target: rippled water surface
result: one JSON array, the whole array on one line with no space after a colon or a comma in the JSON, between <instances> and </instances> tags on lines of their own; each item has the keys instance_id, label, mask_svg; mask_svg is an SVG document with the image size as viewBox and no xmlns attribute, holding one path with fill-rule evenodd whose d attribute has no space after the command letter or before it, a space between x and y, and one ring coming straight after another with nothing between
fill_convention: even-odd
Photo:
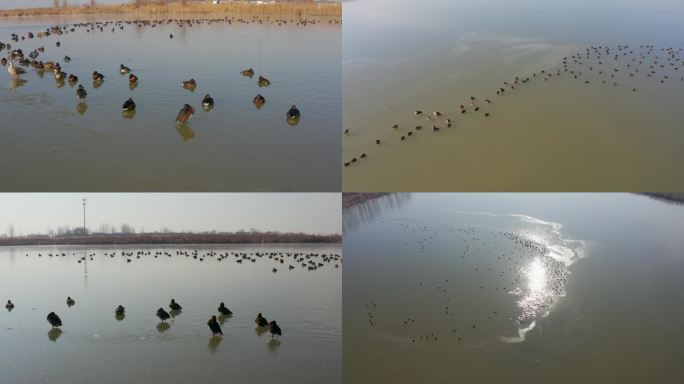
<instances>
[{"instance_id":1,"label":"rippled water surface","mask_svg":"<svg viewBox=\"0 0 684 384\"><path fill-rule=\"evenodd\" d=\"M684 130L680 129L684 115L680 106L684 98L684 30L681 25L684 9L679 1L663 0L644 2L619 0L555 2L532 0L514 2L498 0L464 1L359 0L345 3L343 40L344 128L350 131L343 139L343 162L354 162L343 168L343 188L348 191L512 191L682 190L684 186L677 164L684 162ZM603 47L598 51L585 58L586 48ZM437 110L443 117L425 119ZM415 110L422 110L424 115L414 116Z\"/></svg>"},{"instance_id":2,"label":"rippled water surface","mask_svg":"<svg viewBox=\"0 0 684 384\"><path fill-rule=\"evenodd\" d=\"M0 315L0 369L3 383L182 383L197 382L266 383L341 383L341 262L323 260L321 255L341 254L337 245L285 245L235 246L142 247L7 247L0 249L0 290L4 304ZM212 337L206 323L222 301L235 315L221 319L224 338ZM260 311L270 321L275 319L284 332L280 340L272 340L269 333L255 327L254 319ZM184 308L164 326L155 314L159 307L167 308L172 297ZM311 272L285 253L319 254L308 258L324 265ZM54 310L63 321L61 332L51 329L45 317ZM257 254L283 251L284 264ZM126 308L125 318L117 319L113 310L120 304ZM12 299L16 306L10 313L3 307L7 299ZM234 253L246 253L248 258L239 264ZM77 304L69 308L65 302L67 296L74 298ZM137 258L138 251L151 253ZM216 260L227 252L229 256L221 261ZM177 255L177 251L188 252L189 256ZM192 258L196 249L199 258Z\"/></svg>"},{"instance_id":3,"label":"rippled water surface","mask_svg":"<svg viewBox=\"0 0 684 384\"><path fill-rule=\"evenodd\" d=\"M640 382L646 380L672 382L684 373L678 360L684 335L680 330L684 315L679 304L684 269L683 242L684 207L636 195L515 195L419 194L388 195L345 210L344 338L343 352L345 380L356 383L375 382L499 382L516 383L539 382Z\"/></svg>"},{"instance_id":4,"label":"rippled water surface","mask_svg":"<svg viewBox=\"0 0 684 384\"><path fill-rule=\"evenodd\" d=\"M268 24L216 22L178 26L174 23L142 27L125 24L123 30L108 25L101 30L87 32L87 28L77 28L75 32L15 42L10 41L12 32L24 37L28 31L38 32L51 25L74 23L74 18L0 20L0 40L24 51L25 55L40 47L46 48L37 60L59 62L64 72L78 76L88 93L86 105L77 103L75 86L56 82L52 73L37 71L30 67L20 81L12 79L4 66L0 74L0 133L3 138L0 148L0 159L11 165L0 171L4 190L31 191L55 190L132 191L286 191L339 191L340 179L339 168L341 109L341 28L327 20L305 26ZM186 102L197 110L189 125L174 125L177 113ZM120 63L127 66L140 78L136 89L129 88L128 78L119 73ZM296 125L289 124L285 114L293 104L301 110L301 118ZM131 96L137 104L135 116L123 116L121 106ZM215 99L215 107L207 113L200 105L206 93ZM194 91L181 89L180 81L196 79L197 87ZM90 76L95 69L105 75L104 84L94 84ZM266 104L258 110L252 101L258 93L266 98ZM256 80L261 74L272 82L269 87L259 87ZM256 75L252 78L242 76L240 71L253 67Z\"/></svg>"}]
</instances>

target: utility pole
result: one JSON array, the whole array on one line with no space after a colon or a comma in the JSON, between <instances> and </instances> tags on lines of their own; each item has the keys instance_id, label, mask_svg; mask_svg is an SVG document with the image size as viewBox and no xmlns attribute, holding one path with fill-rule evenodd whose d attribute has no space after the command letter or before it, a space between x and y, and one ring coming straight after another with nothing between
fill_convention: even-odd
<instances>
[{"instance_id":1,"label":"utility pole","mask_svg":"<svg viewBox=\"0 0 684 384\"><path fill-rule=\"evenodd\" d=\"M86 223L86 203L87 199L85 198L82 199L83 211L83 224L84 234L87 234Z\"/></svg>"}]
</instances>

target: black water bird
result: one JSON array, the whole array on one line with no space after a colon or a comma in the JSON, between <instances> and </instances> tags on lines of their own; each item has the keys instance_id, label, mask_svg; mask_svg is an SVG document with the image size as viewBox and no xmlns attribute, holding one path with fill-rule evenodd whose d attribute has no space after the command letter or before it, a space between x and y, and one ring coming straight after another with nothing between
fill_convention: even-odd
<instances>
[{"instance_id":1,"label":"black water bird","mask_svg":"<svg viewBox=\"0 0 684 384\"><path fill-rule=\"evenodd\" d=\"M130 112L135 110L136 106L136 105L132 98L129 98L129 99L125 101L122 107L124 112Z\"/></svg>"},{"instance_id":2,"label":"black water bird","mask_svg":"<svg viewBox=\"0 0 684 384\"><path fill-rule=\"evenodd\" d=\"M77 90L76 93L78 100L81 103L85 103L87 95L87 91L84 89L83 85L79 85Z\"/></svg>"},{"instance_id":3,"label":"black water bird","mask_svg":"<svg viewBox=\"0 0 684 384\"><path fill-rule=\"evenodd\" d=\"M54 312L50 312L47 317L47 321L51 324L52 327L60 327L62 326L62 322L61 320Z\"/></svg>"},{"instance_id":4,"label":"black water bird","mask_svg":"<svg viewBox=\"0 0 684 384\"><path fill-rule=\"evenodd\" d=\"M164 321L170 318L170 317L169 313L164 310L163 308L159 308L156 314L160 319L162 322L166 322Z\"/></svg>"},{"instance_id":5,"label":"black water bird","mask_svg":"<svg viewBox=\"0 0 684 384\"><path fill-rule=\"evenodd\" d=\"M214 100L208 93L204 98L202 102L203 107L206 108L212 108L214 105Z\"/></svg>"},{"instance_id":6,"label":"black water bird","mask_svg":"<svg viewBox=\"0 0 684 384\"><path fill-rule=\"evenodd\" d=\"M223 335L223 333L219 323L218 324L217 318L214 314L207 323L207 324L212 332L212 335L216 335L218 334Z\"/></svg>"},{"instance_id":7,"label":"black water bird","mask_svg":"<svg viewBox=\"0 0 684 384\"><path fill-rule=\"evenodd\" d=\"M233 313L226 307L225 306L223 302L221 302L218 308L218 312L222 314L223 315L232 315Z\"/></svg>"},{"instance_id":8,"label":"black water bird","mask_svg":"<svg viewBox=\"0 0 684 384\"><path fill-rule=\"evenodd\" d=\"M14 302L13 304L11 300L8 300L6 305L5 307L6 309L11 311L15 307Z\"/></svg>"},{"instance_id":9,"label":"black water bird","mask_svg":"<svg viewBox=\"0 0 684 384\"><path fill-rule=\"evenodd\" d=\"M270 324L269 323L262 315L262 313L258 313L257 318L256 316L255 323L260 327L266 327Z\"/></svg>"},{"instance_id":10,"label":"black water bird","mask_svg":"<svg viewBox=\"0 0 684 384\"><path fill-rule=\"evenodd\" d=\"M290 119L299 119L300 117L300 112L296 105L292 105L292 107L288 110L287 114L287 118Z\"/></svg>"},{"instance_id":11,"label":"black water bird","mask_svg":"<svg viewBox=\"0 0 684 384\"><path fill-rule=\"evenodd\" d=\"M125 308L121 305L119 305L115 310L115 314L118 316L123 316L125 313Z\"/></svg>"},{"instance_id":12,"label":"black water bird","mask_svg":"<svg viewBox=\"0 0 684 384\"><path fill-rule=\"evenodd\" d=\"M179 311L183 309L182 308L179 304L175 302L175 299L171 299L171 301L169 305L170 308L175 311Z\"/></svg>"},{"instance_id":13,"label":"black water bird","mask_svg":"<svg viewBox=\"0 0 684 384\"><path fill-rule=\"evenodd\" d=\"M66 303L69 307L75 305L75 301L76 300L72 299L69 295L66 300Z\"/></svg>"},{"instance_id":14,"label":"black water bird","mask_svg":"<svg viewBox=\"0 0 684 384\"><path fill-rule=\"evenodd\" d=\"M273 337L277 335L280 336L282 335L282 331L280 327L277 325L276 321L271 321L269 324L269 329L272 336Z\"/></svg>"}]
</instances>

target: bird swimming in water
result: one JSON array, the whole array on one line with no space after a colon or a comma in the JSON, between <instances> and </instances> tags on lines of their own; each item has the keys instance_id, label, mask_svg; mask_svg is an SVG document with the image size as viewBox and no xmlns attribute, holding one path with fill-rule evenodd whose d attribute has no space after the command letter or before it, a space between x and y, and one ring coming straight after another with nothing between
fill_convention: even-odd
<instances>
[{"instance_id":1,"label":"bird swimming in water","mask_svg":"<svg viewBox=\"0 0 684 384\"><path fill-rule=\"evenodd\" d=\"M58 327L62 326L62 322L60 318L53 312L50 312L47 317L47 321L51 324L52 327Z\"/></svg>"},{"instance_id":2,"label":"bird swimming in water","mask_svg":"<svg viewBox=\"0 0 684 384\"><path fill-rule=\"evenodd\" d=\"M66 304L69 306L71 306L75 305L75 300L73 299L69 296L66 300Z\"/></svg>"},{"instance_id":3,"label":"bird swimming in water","mask_svg":"<svg viewBox=\"0 0 684 384\"><path fill-rule=\"evenodd\" d=\"M128 67L121 64L120 67L120 73L123 74L127 74L131 72L131 69Z\"/></svg>"},{"instance_id":4,"label":"bird swimming in water","mask_svg":"<svg viewBox=\"0 0 684 384\"><path fill-rule=\"evenodd\" d=\"M208 93L204 98L202 102L203 107L206 108L212 108L214 105L214 100Z\"/></svg>"},{"instance_id":5,"label":"bird swimming in water","mask_svg":"<svg viewBox=\"0 0 684 384\"><path fill-rule=\"evenodd\" d=\"M76 92L77 98L80 103L85 103L87 95L87 91L84 89L83 85L79 85L77 90Z\"/></svg>"},{"instance_id":6,"label":"bird swimming in water","mask_svg":"<svg viewBox=\"0 0 684 384\"><path fill-rule=\"evenodd\" d=\"M182 308L179 304L175 302L175 299L171 299L169 306L172 310L177 311L182 310Z\"/></svg>"},{"instance_id":7,"label":"bird swimming in water","mask_svg":"<svg viewBox=\"0 0 684 384\"><path fill-rule=\"evenodd\" d=\"M70 74L67 79L70 84L73 85L77 83L78 81L78 77L72 74Z\"/></svg>"},{"instance_id":8,"label":"bird swimming in water","mask_svg":"<svg viewBox=\"0 0 684 384\"><path fill-rule=\"evenodd\" d=\"M189 104L185 104L184 106L179 112L177 116L175 121L178 123L182 123L183 124L187 123L195 112L195 109L191 106Z\"/></svg>"},{"instance_id":9,"label":"bird swimming in water","mask_svg":"<svg viewBox=\"0 0 684 384\"><path fill-rule=\"evenodd\" d=\"M264 327L268 326L269 322L262 316L262 313L258 313L257 318L256 316L255 323L260 327Z\"/></svg>"},{"instance_id":10,"label":"bird swimming in water","mask_svg":"<svg viewBox=\"0 0 684 384\"><path fill-rule=\"evenodd\" d=\"M130 74L129 77L129 84L136 84L138 82L139 78L134 74Z\"/></svg>"},{"instance_id":11,"label":"bird swimming in water","mask_svg":"<svg viewBox=\"0 0 684 384\"><path fill-rule=\"evenodd\" d=\"M122 107L124 112L130 112L136 109L136 105L132 98L129 98L129 99L125 101Z\"/></svg>"},{"instance_id":12,"label":"bird swimming in water","mask_svg":"<svg viewBox=\"0 0 684 384\"><path fill-rule=\"evenodd\" d=\"M290 119L296 119L300 118L300 112L296 105L292 105L292 106L287 113L287 118Z\"/></svg>"},{"instance_id":13,"label":"bird swimming in water","mask_svg":"<svg viewBox=\"0 0 684 384\"><path fill-rule=\"evenodd\" d=\"M212 332L212 335L218 335L216 334L224 335L215 315L213 315L209 321L208 320L207 324Z\"/></svg>"},{"instance_id":14,"label":"bird swimming in water","mask_svg":"<svg viewBox=\"0 0 684 384\"><path fill-rule=\"evenodd\" d=\"M257 107L259 107L266 103L266 99L260 94L258 94L258 95L254 97L253 102Z\"/></svg>"},{"instance_id":15,"label":"bird swimming in water","mask_svg":"<svg viewBox=\"0 0 684 384\"><path fill-rule=\"evenodd\" d=\"M218 308L218 312L222 314L223 315L232 315L233 313L227 308L225 306L223 302L221 302Z\"/></svg>"},{"instance_id":16,"label":"bird swimming in water","mask_svg":"<svg viewBox=\"0 0 684 384\"><path fill-rule=\"evenodd\" d=\"M280 336L282 335L282 331L280 327L277 325L276 321L271 321L269 324L269 330L272 336L273 337L277 335Z\"/></svg>"},{"instance_id":17,"label":"bird swimming in water","mask_svg":"<svg viewBox=\"0 0 684 384\"><path fill-rule=\"evenodd\" d=\"M264 77L259 75L258 84L261 87L265 87L270 86L270 81Z\"/></svg>"},{"instance_id":18,"label":"bird swimming in water","mask_svg":"<svg viewBox=\"0 0 684 384\"><path fill-rule=\"evenodd\" d=\"M68 63L69 61L70 63L71 59L70 57L65 55L63 60Z\"/></svg>"},{"instance_id":19,"label":"bird swimming in water","mask_svg":"<svg viewBox=\"0 0 684 384\"><path fill-rule=\"evenodd\" d=\"M196 82L192 77L190 80L182 81L181 84L183 88L190 90L194 90L196 87L197 86Z\"/></svg>"},{"instance_id":20,"label":"bird swimming in water","mask_svg":"<svg viewBox=\"0 0 684 384\"><path fill-rule=\"evenodd\" d=\"M251 68L249 68L249 69L241 71L241 73L243 76L250 77L250 78L254 76L254 70Z\"/></svg>"},{"instance_id":21,"label":"bird swimming in water","mask_svg":"<svg viewBox=\"0 0 684 384\"><path fill-rule=\"evenodd\" d=\"M164 321L170 318L170 317L169 313L164 310L163 308L159 308L156 314L160 319L162 322L166 322Z\"/></svg>"},{"instance_id":22,"label":"bird swimming in water","mask_svg":"<svg viewBox=\"0 0 684 384\"><path fill-rule=\"evenodd\" d=\"M115 314L118 316L123 316L125 313L125 308L121 305L119 305L115 310Z\"/></svg>"},{"instance_id":23,"label":"bird swimming in water","mask_svg":"<svg viewBox=\"0 0 684 384\"><path fill-rule=\"evenodd\" d=\"M11 311L15 307L14 302L13 304L11 300L8 300L8 301L5 307L6 309Z\"/></svg>"},{"instance_id":24,"label":"bird swimming in water","mask_svg":"<svg viewBox=\"0 0 684 384\"><path fill-rule=\"evenodd\" d=\"M92 77L93 81L97 82L101 82L104 80L105 76L97 71L94 71L92 75Z\"/></svg>"}]
</instances>

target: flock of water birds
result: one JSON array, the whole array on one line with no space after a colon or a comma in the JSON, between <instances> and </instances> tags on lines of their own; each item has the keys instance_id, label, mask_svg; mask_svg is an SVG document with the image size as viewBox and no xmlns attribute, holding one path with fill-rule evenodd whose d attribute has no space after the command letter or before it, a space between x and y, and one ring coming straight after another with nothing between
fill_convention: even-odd
<instances>
[{"instance_id":1,"label":"flock of water birds","mask_svg":"<svg viewBox=\"0 0 684 384\"><path fill-rule=\"evenodd\" d=\"M484 325L478 321L499 321L501 326L513 323L520 327L528 327L541 315L547 312L564 294L569 272L565 264L549 256L550 249L515 232L487 230L481 228L465 227L444 228L427 225L416 225L399 222L398 226L403 235L397 236L396 240L401 246L414 250L414 255L408 257L419 264L409 269L420 269L424 261L432 264L442 257L449 259L448 263L459 269L469 269L462 272L468 275L454 278L455 273L449 273L449 278L437 279L431 282L420 279L416 281L406 281L407 288L422 298L413 298L409 302L420 303L421 310L407 306L406 294L399 296L385 296L370 298L364 302L364 312L369 327L380 327L382 332L390 332L403 337L412 344L433 343L449 337L459 342L470 336L463 328L467 322L465 310L476 317L469 327L473 331ZM511 302L506 297L517 298L516 306L506 306L474 311L464 309L472 296L477 292L479 296L478 302L497 303ZM434 313L426 312L428 302L430 307L434 307ZM434 242L440 242L436 249L429 246ZM441 255L442 251L449 253L455 250L454 255ZM444 247L444 240L453 245ZM529 276L539 272L544 276ZM395 315L402 312L407 314L400 316ZM537 278L541 281L529 281ZM492 299L483 299L492 295ZM440 270L448 268L443 265Z\"/></svg>"},{"instance_id":2,"label":"flock of water birds","mask_svg":"<svg viewBox=\"0 0 684 384\"><path fill-rule=\"evenodd\" d=\"M232 259L238 264L250 262L255 263L259 260L270 260L273 266L271 270L274 274L278 272L278 266L285 265L286 261L288 270L295 270L297 264L304 270L315 271L331 264L337 269L342 261L342 256L336 253L292 252L275 251L265 252L245 252L231 251L217 252L212 250L203 252L193 249L194 250L158 251L117 251L103 252L100 256L111 259L116 257L120 258L128 263L145 258L154 258L165 257L170 258L174 256L187 258L200 262L213 259L219 262ZM100 255L96 252L92 252L78 258L77 263L81 263L89 261L95 261L95 257ZM66 252L51 252L44 255L51 258L68 256ZM34 257L43 257L43 253L37 253ZM76 256L76 252L72 252L70 256ZM24 257L31 257L28 253Z\"/></svg>"},{"instance_id":3,"label":"flock of water birds","mask_svg":"<svg viewBox=\"0 0 684 384\"><path fill-rule=\"evenodd\" d=\"M665 85L675 82L684 84L684 61L680 56L684 49L671 47L657 47L652 44L642 45L635 47L628 45L607 46L603 45L587 47L563 58L561 63L554 68L543 70L524 76L516 76L512 79L504 81L494 89L491 96L483 97L470 96L464 101L454 101L456 112L450 112L414 110L415 121L407 124L393 124L390 129L397 134L391 139L375 138L375 145L381 146L393 141L408 142L415 135L428 129L437 134L461 122L456 116L468 114L476 114L482 117L490 117L492 112L490 106L495 102L503 101L504 97L514 93L517 89L536 81L550 81L554 79L569 76L589 86L596 84L604 86L620 87L636 94L639 90L636 82L647 80L656 85ZM344 167L349 167L358 163L370 155L364 152L343 162ZM351 129L344 129L344 135L348 137L354 133Z\"/></svg>"},{"instance_id":4,"label":"flock of water birds","mask_svg":"<svg viewBox=\"0 0 684 384\"><path fill-rule=\"evenodd\" d=\"M269 260L274 265L271 270L274 274L278 272L278 266L287 264L287 269L291 271L300 266L302 270L311 271L319 270L329 264L334 265L334 268L339 268L342 258L340 254L333 253L295 252L273 251L263 252L247 252L231 251L219 252L211 250L202 252L196 249L191 250L161 251L113 251L100 253L94 252L84 252L84 256L77 257L77 264L95 261L98 256L109 258L119 258L127 264L145 258L174 257L184 257L199 262L212 259L220 262L232 259L238 264L248 263L255 263L259 260ZM214 336L223 336L221 325L225 319L232 316L233 312L221 302L217 309L219 316L214 315L208 320L207 325ZM171 299L168 312L163 306L156 311L156 315L161 321L157 328L162 331L168 327L166 320L181 314L182 307L175 299ZM270 331L272 337L282 336L282 330L276 321L268 321L260 312L255 319L258 333ZM46 254L38 253L31 255L27 253L25 257L38 257L61 258L78 255L74 252L51 252ZM46 319L54 329L63 326L61 318L54 312L50 312ZM126 309L123 305L119 305L114 310L116 319L120 321L126 317ZM11 312L15 307L15 303L8 299L5 308ZM77 303L70 295L66 300L66 304L69 308ZM56 340L62 332L55 330L59 333L49 335L51 340Z\"/></svg>"},{"instance_id":5,"label":"flock of water birds","mask_svg":"<svg viewBox=\"0 0 684 384\"><path fill-rule=\"evenodd\" d=\"M77 112L82 115L87 111L87 102L88 92L77 74L67 74L58 60L40 61L46 50L44 46L39 47L26 55L22 49L12 46L28 40L39 39L74 33L78 30L83 30L87 33L103 32L107 29L114 33L120 30L124 30L126 26L145 27L153 28L159 25L174 23L181 27L190 27L194 25L224 21L228 23L237 22L261 22L260 20L230 19L226 18L221 20L207 19L176 20L172 19L167 20L117 21L78 23L66 26L54 26L38 32L28 32L22 35L12 33L10 42L0 42L0 52L6 50L6 57L0 58L0 65L7 67L7 71L12 79L9 87L13 90L27 82L20 77L26 74L26 68L33 68L41 78L46 73L52 73L57 87L61 88L66 84L72 87L76 87L75 95L77 100ZM118 71L122 77L127 76L129 88L131 92L137 88L140 80L130 67L120 64ZM191 104L185 103L177 114L175 120L176 124L187 124L196 111ZM132 96L122 103L122 116L130 119L135 116L137 106ZM289 125L297 125L302 114L296 105L292 105L286 113L286 119ZM104 85L106 75L95 69L90 76L92 80L92 88L97 89ZM214 98L208 93L201 101L202 109L207 112L214 108ZM193 78L179 82L181 87L192 92L197 88L197 81ZM266 98L259 93L252 101L256 108L260 109L266 102ZM259 88L271 86L271 81L260 74L256 82ZM255 74L253 67L241 71L241 75L251 79ZM64 64L73 61L70 56L64 54L63 58ZM300 20L297 25L304 25L316 22L307 20ZM54 43L57 49L61 47L62 43L58 41ZM173 39L174 35L169 33L169 39ZM280 20L280 24L286 23L286 20Z\"/></svg>"},{"instance_id":6,"label":"flock of water birds","mask_svg":"<svg viewBox=\"0 0 684 384\"><path fill-rule=\"evenodd\" d=\"M282 330L276 321L269 321L259 312L254 321L260 329L271 333L271 337L282 336ZM163 323L172 317L180 315L183 307L172 298L169 305L170 311L166 311L162 306L157 310L156 315ZM218 319L216 315L212 315L207 324L213 336L223 336L223 332ZM64 326L61 318L54 312L50 312L47 316L47 320L52 328L58 328ZM120 321L124 319L126 314L126 308L119 304L114 310L116 319ZM230 317L234 313L228 309L222 301L217 310L221 317ZM17 306L9 299L4 307L10 312ZM66 300L66 304L69 308L75 305L76 301L68 295ZM56 340L57 336L50 337Z\"/></svg>"}]
</instances>

